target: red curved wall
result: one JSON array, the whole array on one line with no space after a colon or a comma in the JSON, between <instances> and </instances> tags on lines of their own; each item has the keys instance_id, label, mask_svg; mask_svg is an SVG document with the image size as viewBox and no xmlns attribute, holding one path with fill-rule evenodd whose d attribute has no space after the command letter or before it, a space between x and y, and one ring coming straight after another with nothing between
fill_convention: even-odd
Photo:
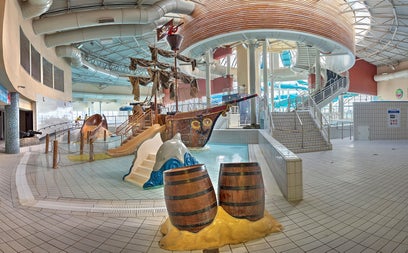
<instances>
[{"instance_id":1,"label":"red curved wall","mask_svg":"<svg viewBox=\"0 0 408 253\"><path fill-rule=\"evenodd\" d=\"M349 71L350 84L349 91L350 92L372 95L377 95L377 83L374 79L374 77L377 73L377 68L376 66L361 59L357 59L354 65Z\"/></svg>"}]
</instances>

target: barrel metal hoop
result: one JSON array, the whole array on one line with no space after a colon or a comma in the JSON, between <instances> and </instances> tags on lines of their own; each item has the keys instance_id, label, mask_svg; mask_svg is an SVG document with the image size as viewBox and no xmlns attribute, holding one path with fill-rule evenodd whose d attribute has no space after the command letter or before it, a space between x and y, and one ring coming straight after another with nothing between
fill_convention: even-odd
<instances>
[{"instance_id":1,"label":"barrel metal hoop","mask_svg":"<svg viewBox=\"0 0 408 253\"><path fill-rule=\"evenodd\" d=\"M198 165L193 165L198 167L194 168L192 168L187 170L183 170L179 168L176 168L178 169L174 171L172 170L168 170L164 172L166 176L172 176L183 175L196 172L205 170L205 167L203 167L202 164L198 164ZM198 166L200 165L202 166Z\"/></svg>"},{"instance_id":2,"label":"barrel metal hoop","mask_svg":"<svg viewBox=\"0 0 408 253\"><path fill-rule=\"evenodd\" d=\"M256 162L244 162L242 163L222 163L221 162L220 167L257 167L260 165Z\"/></svg>"},{"instance_id":3,"label":"barrel metal hoop","mask_svg":"<svg viewBox=\"0 0 408 253\"><path fill-rule=\"evenodd\" d=\"M210 187L202 191L191 194L185 195L169 196L165 196L165 199L168 200L177 200L192 199L206 194L212 192L214 192L214 190L213 186L210 186Z\"/></svg>"},{"instance_id":4,"label":"barrel metal hoop","mask_svg":"<svg viewBox=\"0 0 408 253\"><path fill-rule=\"evenodd\" d=\"M219 189L224 190L236 190L234 191L249 190L262 189L264 188L263 184L257 184L259 185L242 186L231 186L221 185L220 184Z\"/></svg>"},{"instance_id":5,"label":"barrel metal hoop","mask_svg":"<svg viewBox=\"0 0 408 253\"><path fill-rule=\"evenodd\" d=\"M220 174L223 176L239 176L256 175L260 175L263 173L260 171L253 171L237 172L226 172L224 171Z\"/></svg>"},{"instance_id":6,"label":"barrel metal hoop","mask_svg":"<svg viewBox=\"0 0 408 253\"><path fill-rule=\"evenodd\" d=\"M194 224L182 225L177 224L176 226L177 228L187 230L191 228L194 228L206 226L212 223L214 219L214 218L210 219L208 221Z\"/></svg>"},{"instance_id":7,"label":"barrel metal hoop","mask_svg":"<svg viewBox=\"0 0 408 253\"><path fill-rule=\"evenodd\" d=\"M233 202L228 202L220 201L220 205L222 206L226 206L241 207L250 206L263 205L264 203L264 201L247 202L239 202L241 203Z\"/></svg>"},{"instance_id":8,"label":"barrel metal hoop","mask_svg":"<svg viewBox=\"0 0 408 253\"><path fill-rule=\"evenodd\" d=\"M178 185L183 184L190 183L202 180L202 179L209 178L208 174L203 174L205 175L202 175L198 177L193 178L184 180L172 181L167 181L166 180L165 185Z\"/></svg>"},{"instance_id":9,"label":"barrel metal hoop","mask_svg":"<svg viewBox=\"0 0 408 253\"><path fill-rule=\"evenodd\" d=\"M213 204L203 209L198 210L189 212L170 212L168 209L168 214L171 216L190 216L198 214L204 213L218 206L216 200Z\"/></svg>"},{"instance_id":10,"label":"barrel metal hoop","mask_svg":"<svg viewBox=\"0 0 408 253\"><path fill-rule=\"evenodd\" d=\"M264 216L256 215L234 215L235 218L244 219L253 220L257 220L263 217Z\"/></svg>"}]
</instances>

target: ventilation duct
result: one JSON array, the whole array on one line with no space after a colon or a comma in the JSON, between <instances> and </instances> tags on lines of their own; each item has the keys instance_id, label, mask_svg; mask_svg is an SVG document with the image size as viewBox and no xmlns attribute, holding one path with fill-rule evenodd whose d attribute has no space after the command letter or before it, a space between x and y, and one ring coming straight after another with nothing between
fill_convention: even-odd
<instances>
[{"instance_id":1,"label":"ventilation duct","mask_svg":"<svg viewBox=\"0 0 408 253\"><path fill-rule=\"evenodd\" d=\"M92 64L86 61L83 61L83 66L86 67L87 70L96 74L96 75L100 75L107 76L107 77L115 79L119 79L119 75L109 70L107 70Z\"/></svg>"},{"instance_id":2,"label":"ventilation duct","mask_svg":"<svg viewBox=\"0 0 408 253\"><path fill-rule=\"evenodd\" d=\"M24 2L22 2L21 7L22 14L25 19L29 19L32 18L37 17L49 10L53 2L53 0L28 0Z\"/></svg>"},{"instance_id":3,"label":"ventilation duct","mask_svg":"<svg viewBox=\"0 0 408 253\"><path fill-rule=\"evenodd\" d=\"M76 102L77 101L104 101L108 100L115 101L133 101L134 99L133 95L113 94L90 93L88 93L90 92L72 92L72 96Z\"/></svg>"},{"instance_id":4,"label":"ventilation duct","mask_svg":"<svg viewBox=\"0 0 408 253\"><path fill-rule=\"evenodd\" d=\"M80 50L71 46L58 46L60 47L56 47L56 53L58 57L69 58L71 61L71 65L74 67L81 67L83 64Z\"/></svg>"},{"instance_id":5,"label":"ventilation duct","mask_svg":"<svg viewBox=\"0 0 408 253\"><path fill-rule=\"evenodd\" d=\"M374 78L374 79L376 82L385 81L402 78L408 78L408 70L404 70L402 71L395 72L393 73L388 73L390 74L384 73L379 75L375 75Z\"/></svg>"},{"instance_id":6,"label":"ventilation duct","mask_svg":"<svg viewBox=\"0 0 408 253\"><path fill-rule=\"evenodd\" d=\"M153 22L152 24L142 25L109 25L96 27L92 27L75 30L71 31L61 32L44 36L44 41L47 47L53 47L86 41L103 39L107 39L121 37L127 37L140 36L149 33L153 32L156 26Z\"/></svg>"},{"instance_id":7,"label":"ventilation duct","mask_svg":"<svg viewBox=\"0 0 408 253\"><path fill-rule=\"evenodd\" d=\"M71 66L76 67L83 67L87 69L87 70L96 74L97 75L103 75L111 78L118 79L119 75L113 72L94 65L82 59L81 51L78 49L74 47L70 46L60 46L56 47L56 53L58 57L69 58L71 62Z\"/></svg>"},{"instance_id":8,"label":"ventilation duct","mask_svg":"<svg viewBox=\"0 0 408 253\"><path fill-rule=\"evenodd\" d=\"M149 24L163 17L168 13L191 14L195 8L195 4L189 1L177 0L163 0L165 1L160 1L149 7L141 9L142 8L114 9L109 9L81 12L75 12L62 15L46 17L33 21L33 29L36 34L41 34L57 32L94 26L103 25L107 23L118 24Z\"/></svg>"}]
</instances>

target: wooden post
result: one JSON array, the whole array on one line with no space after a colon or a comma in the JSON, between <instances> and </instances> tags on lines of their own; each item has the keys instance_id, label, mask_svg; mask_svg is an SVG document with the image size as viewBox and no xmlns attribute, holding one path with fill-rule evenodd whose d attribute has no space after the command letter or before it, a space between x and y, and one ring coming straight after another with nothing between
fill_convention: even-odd
<instances>
[{"instance_id":1,"label":"wooden post","mask_svg":"<svg viewBox=\"0 0 408 253\"><path fill-rule=\"evenodd\" d=\"M70 131L68 128L67 137L67 141L69 145L70 143Z\"/></svg>"},{"instance_id":2,"label":"wooden post","mask_svg":"<svg viewBox=\"0 0 408 253\"><path fill-rule=\"evenodd\" d=\"M84 145L84 140L82 130L80 133L80 155L84 154L83 153Z\"/></svg>"},{"instance_id":3,"label":"wooden post","mask_svg":"<svg viewBox=\"0 0 408 253\"><path fill-rule=\"evenodd\" d=\"M49 148L49 140L50 142L49 134L46 134L45 147L45 154L48 154Z\"/></svg>"},{"instance_id":4,"label":"wooden post","mask_svg":"<svg viewBox=\"0 0 408 253\"><path fill-rule=\"evenodd\" d=\"M93 138L90 139L89 148L90 148L89 153L89 161L91 161L89 162L94 161L94 153Z\"/></svg>"},{"instance_id":5,"label":"wooden post","mask_svg":"<svg viewBox=\"0 0 408 253\"><path fill-rule=\"evenodd\" d=\"M55 140L53 142L53 168L55 169L57 168L58 150L58 142L59 141Z\"/></svg>"}]
</instances>

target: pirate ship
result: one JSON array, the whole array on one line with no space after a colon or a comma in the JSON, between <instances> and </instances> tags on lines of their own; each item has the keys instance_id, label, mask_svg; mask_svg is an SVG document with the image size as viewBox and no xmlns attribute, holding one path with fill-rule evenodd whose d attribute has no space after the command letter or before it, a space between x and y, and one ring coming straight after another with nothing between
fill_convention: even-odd
<instances>
[{"instance_id":1,"label":"pirate ship","mask_svg":"<svg viewBox=\"0 0 408 253\"><path fill-rule=\"evenodd\" d=\"M150 46L151 60L136 58L130 58L130 69L135 70L139 67L146 68L149 75L148 77L140 76L134 76L128 77L131 83L133 88L132 92L136 101L140 100L140 90L139 85L146 85L153 82L151 98L154 98L154 102L150 103L153 106L144 113L135 113L128 121L124 123L124 128L131 130L133 134L142 131L141 124L146 129L154 124L159 124L165 127L161 134L163 141L169 140L179 132L183 143L188 147L202 147L208 142L214 127L216 121L220 115L225 115L231 105L257 96L256 94L226 102L220 105L211 107L204 109L185 112L178 111L178 80L190 85L190 96L195 97L198 93L198 84L196 79L192 76L178 71L177 66L177 60L190 63L193 71L196 67L196 60L182 55L178 53L179 48L183 39L181 35L175 33L180 25L173 26L172 20L157 30L157 39L159 40L166 37L172 51L165 50ZM157 98L157 94L160 89L170 89L170 99L175 100L175 111L162 114L158 112ZM159 61L159 56L169 58L174 58L174 64ZM140 103L132 103L135 107L140 108Z\"/></svg>"}]
</instances>

